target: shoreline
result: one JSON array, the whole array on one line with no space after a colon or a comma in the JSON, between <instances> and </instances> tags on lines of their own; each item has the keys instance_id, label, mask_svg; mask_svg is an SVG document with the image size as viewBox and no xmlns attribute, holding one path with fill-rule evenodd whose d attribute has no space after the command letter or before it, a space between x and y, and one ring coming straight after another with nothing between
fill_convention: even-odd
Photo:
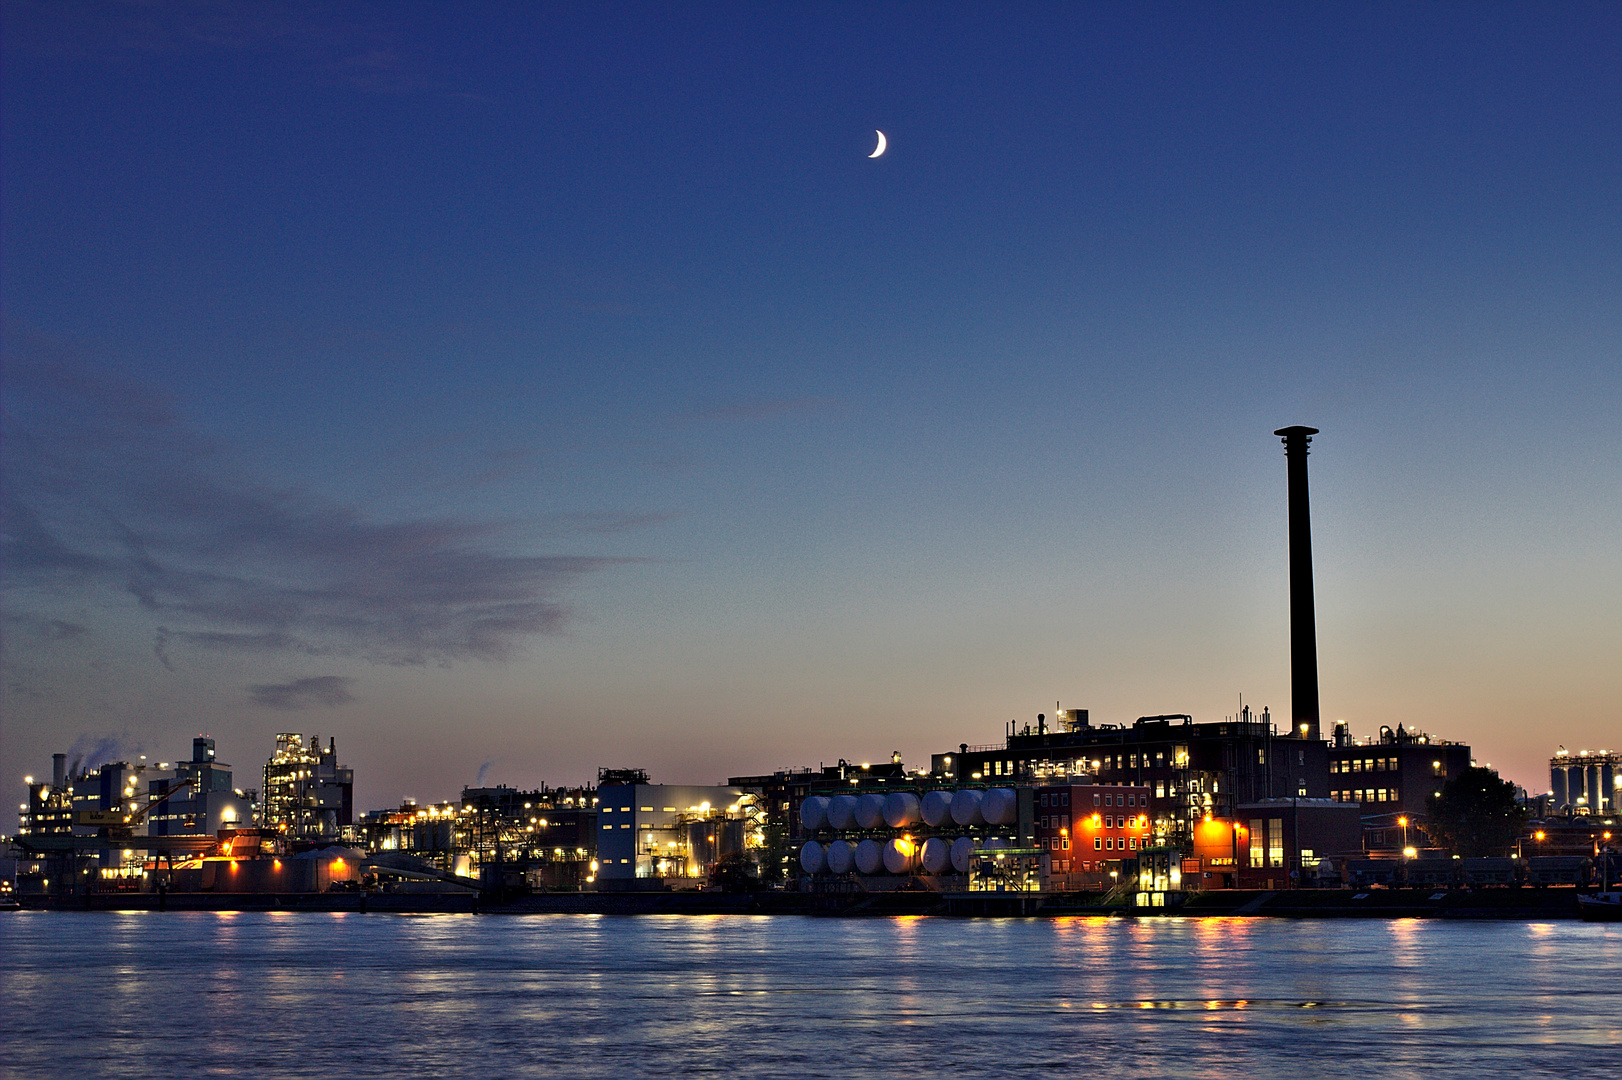
<instances>
[{"instance_id":1,"label":"shoreline","mask_svg":"<svg viewBox=\"0 0 1622 1080\"><path fill-rule=\"evenodd\" d=\"M20 910L97 911L285 911L415 914L455 913L493 915L560 914L624 915L657 914L858 917L923 916L953 918L1019 917L1366 918L1415 918L1512 921L1579 920L1578 888L1505 888L1501 889L1230 890L1174 895L1168 907L1150 907L1105 903L1103 894L974 892L968 893L878 892L865 894L674 892L602 892L534 894L504 900L468 893L393 894L338 892L299 894L210 893L95 893L71 898L20 897Z\"/></svg>"}]
</instances>

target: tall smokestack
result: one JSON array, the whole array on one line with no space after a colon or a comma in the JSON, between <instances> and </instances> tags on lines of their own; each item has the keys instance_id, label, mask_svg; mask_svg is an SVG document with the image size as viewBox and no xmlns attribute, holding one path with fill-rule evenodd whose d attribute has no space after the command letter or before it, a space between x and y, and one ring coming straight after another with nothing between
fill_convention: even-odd
<instances>
[{"instance_id":1,"label":"tall smokestack","mask_svg":"<svg viewBox=\"0 0 1622 1080\"><path fill-rule=\"evenodd\" d=\"M1274 431L1282 440L1286 452L1288 480L1292 709L1292 734L1315 740L1319 738L1320 713L1316 645L1307 457L1312 436L1318 434L1318 429L1302 426L1292 426Z\"/></svg>"}]
</instances>

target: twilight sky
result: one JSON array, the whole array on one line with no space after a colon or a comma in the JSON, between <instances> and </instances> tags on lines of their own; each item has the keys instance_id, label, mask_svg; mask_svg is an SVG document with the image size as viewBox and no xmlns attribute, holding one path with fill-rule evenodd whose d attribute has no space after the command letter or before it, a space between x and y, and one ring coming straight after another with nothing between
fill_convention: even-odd
<instances>
[{"instance_id":1,"label":"twilight sky","mask_svg":"<svg viewBox=\"0 0 1622 1080\"><path fill-rule=\"evenodd\" d=\"M249 786L281 730L335 735L363 808L455 796L467 783L580 783L602 765L641 765L668 783L900 753L911 764L1062 704L1111 723L1169 711L1217 721L1244 702L1289 716L1285 460L1273 428L1310 423L1322 712L1363 736L1399 722L1463 742L1514 781L1543 791L1553 750L1622 746L1622 11L1617 4L768 4L20 3L3 3L4 675L0 778L49 773L49 755L176 757L206 731Z\"/></svg>"}]
</instances>

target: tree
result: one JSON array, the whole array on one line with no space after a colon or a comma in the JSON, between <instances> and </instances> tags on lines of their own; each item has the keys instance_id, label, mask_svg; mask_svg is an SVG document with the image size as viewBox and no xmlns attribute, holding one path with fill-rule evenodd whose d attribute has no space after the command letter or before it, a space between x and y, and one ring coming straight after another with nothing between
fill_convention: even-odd
<instances>
[{"instance_id":1,"label":"tree","mask_svg":"<svg viewBox=\"0 0 1622 1080\"><path fill-rule=\"evenodd\" d=\"M1428 798L1424 831L1434 842L1454 855L1469 858L1507 855L1517 841L1528 814L1516 801L1514 784L1503 780L1490 768L1470 767L1445 783L1440 795Z\"/></svg>"}]
</instances>

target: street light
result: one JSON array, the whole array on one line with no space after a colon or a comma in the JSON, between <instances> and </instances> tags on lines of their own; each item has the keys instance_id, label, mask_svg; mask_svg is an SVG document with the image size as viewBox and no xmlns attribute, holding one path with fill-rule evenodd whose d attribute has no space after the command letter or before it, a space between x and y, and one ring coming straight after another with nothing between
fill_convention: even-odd
<instances>
[{"instance_id":1,"label":"street light","mask_svg":"<svg viewBox=\"0 0 1622 1080\"><path fill-rule=\"evenodd\" d=\"M1399 816L1398 821L1399 826L1403 829L1403 847L1406 852L1408 849L1408 818L1405 816Z\"/></svg>"}]
</instances>

